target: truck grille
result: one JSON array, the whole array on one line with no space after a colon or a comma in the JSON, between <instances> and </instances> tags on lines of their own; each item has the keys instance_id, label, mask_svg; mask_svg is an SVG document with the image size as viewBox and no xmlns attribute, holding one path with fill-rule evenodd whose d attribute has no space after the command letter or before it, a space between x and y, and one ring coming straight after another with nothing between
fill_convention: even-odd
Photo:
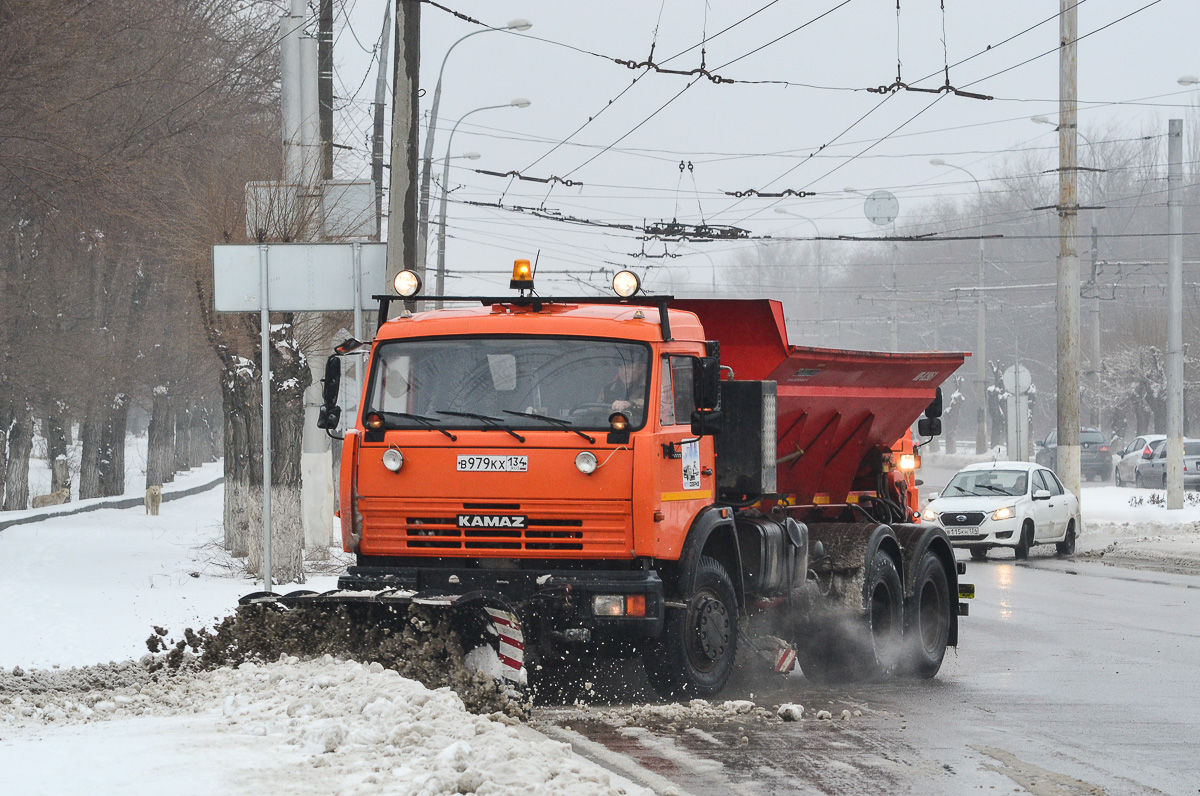
<instances>
[{"instance_id":1,"label":"truck grille","mask_svg":"<svg viewBox=\"0 0 1200 796\"><path fill-rule=\"evenodd\" d=\"M546 503L452 503L448 501L405 501L377 498L360 500L360 510L364 518L364 552L387 555L481 556L493 551L502 557L552 557L556 554L575 557L626 557L632 553L631 525L628 504L611 502L586 504ZM470 524L475 517L479 525Z\"/></svg>"},{"instance_id":2,"label":"truck grille","mask_svg":"<svg viewBox=\"0 0 1200 796\"><path fill-rule=\"evenodd\" d=\"M954 527L977 526L983 522L985 514L981 512L945 512L940 515L941 524L945 527Z\"/></svg>"}]
</instances>

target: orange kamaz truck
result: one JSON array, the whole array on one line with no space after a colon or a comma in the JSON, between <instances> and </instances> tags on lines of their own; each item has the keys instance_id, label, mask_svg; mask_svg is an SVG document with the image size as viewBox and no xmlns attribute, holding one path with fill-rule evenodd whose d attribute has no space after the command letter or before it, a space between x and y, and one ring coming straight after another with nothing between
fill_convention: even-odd
<instances>
[{"instance_id":1,"label":"orange kamaz truck","mask_svg":"<svg viewBox=\"0 0 1200 796\"><path fill-rule=\"evenodd\" d=\"M779 672L799 664L810 678L933 676L958 635L960 567L941 528L917 523L913 486L891 449L919 416L923 435L939 432L940 384L965 361L959 353L878 353L790 346L779 302L765 300L685 300L643 295L633 273L618 273L611 297L540 297L533 292L526 262L518 261L511 296L440 297L455 307L391 315L389 308L421 301L419 278L405 271L395 280L399 294L382 296L378 333L370 345L360 406L341 443L340 516L344 548L357 557L333 593L297 599L480 607L490 620L494 648L511 679L550 680L566 661L639 656L655 689L665 696L716 694L725 685L740 653L760 654ZM331 431L339 425L339 354L329 360L320 424Z\"/></svg>"}]
</instances>

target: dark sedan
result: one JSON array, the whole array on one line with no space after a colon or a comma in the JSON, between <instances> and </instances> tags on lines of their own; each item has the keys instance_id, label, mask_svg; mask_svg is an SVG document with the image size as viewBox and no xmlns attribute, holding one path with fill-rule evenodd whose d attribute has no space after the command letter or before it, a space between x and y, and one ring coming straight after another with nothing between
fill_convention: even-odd
<instances>
[{"instance_id":1,"label":"dark sedan","mask_svg":"<svg viewBox=\"0 0 1200 796\"><path fill-rule=\"evenodd\" d=\"M1086 478L1097 477L1101 480L1109 480L1113 473L1113 464L1112 453L1106 440L1098 429L1086 427L1080 429L1080 446L1081 474ZM1036 443L1037 450L1035 456L1036 463L1057 471L1057 429L1051 431L1044 441Z\"/></svg>"}]
</instances>

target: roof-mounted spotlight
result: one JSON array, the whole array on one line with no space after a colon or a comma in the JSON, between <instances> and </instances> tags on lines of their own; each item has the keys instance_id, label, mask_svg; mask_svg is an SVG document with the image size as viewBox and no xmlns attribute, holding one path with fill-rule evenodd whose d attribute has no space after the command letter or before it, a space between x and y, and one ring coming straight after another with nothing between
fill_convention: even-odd
<instances>
[{"instance_id":1,"label":"roof-mounted spotlight","mask_svg":"<svg viewBox=\"0 0 1200 796\"><path fill-rule=\"evenodd\" d=\"M399 295L405 298L411 298L421 291L422 285L422 281L419 275L413 271L409 270L403 270L398 273L394 279L394 288Z\"/></svg>"},{"instance_id":2,"label":"roof-mounted spotlight","mask_svg":"<svg viewBox=\"0 0 1200 796\"><path fill-rule=\"evenodd\" d=\"M521 259L515 261L510 282L510 289L523 290L532 290L534 287L532 267L529 260Z\"/></svg>"},{"instance_id":3,"label":"roof-mounted spotlight","mask_svg":"<svg viewBox=\"0 0 1200 796\"><path fill-rule=\"evenodd\" d=\"M628 298L636 294L640 289L640 279L636 274L628 270L622 270L615 274L612 281L612 285L615 293L622 298Z\"/></svg>"}]
</instances>

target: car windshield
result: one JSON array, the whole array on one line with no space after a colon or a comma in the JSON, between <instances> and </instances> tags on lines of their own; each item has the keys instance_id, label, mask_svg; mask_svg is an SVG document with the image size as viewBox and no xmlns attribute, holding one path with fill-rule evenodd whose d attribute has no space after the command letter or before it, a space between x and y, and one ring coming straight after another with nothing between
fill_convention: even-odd
<instances>
[{"instance_id":1,"label":"car windshield","mask_svg":"<svg viewBox=\"0 0 1200 796\"><path fill-rule=\"evenodd\" d=\"M943 497L958 497L966 495L981 496L1003 495L1010 496L1018 496L1026 494L1028 483L1028 473L1024 471L992 470L982 470L978 471L963 471L954 476L942 493Z\"/></svg>"},{"instance_id":2,"label":"car windshield","mask_svg":"<svg viewBox=\"0 0 1200 796\"><path fill-rule=\"evenodd\" d=\"M632 428L643 426L647 412L649 347L644 344L591 338L504 337L471 337L406 339L379 343L374 356L364 412L381 412L387 428L414 428L607 429L614 409L627 414Z\"/></svg>"}]
</instances>

